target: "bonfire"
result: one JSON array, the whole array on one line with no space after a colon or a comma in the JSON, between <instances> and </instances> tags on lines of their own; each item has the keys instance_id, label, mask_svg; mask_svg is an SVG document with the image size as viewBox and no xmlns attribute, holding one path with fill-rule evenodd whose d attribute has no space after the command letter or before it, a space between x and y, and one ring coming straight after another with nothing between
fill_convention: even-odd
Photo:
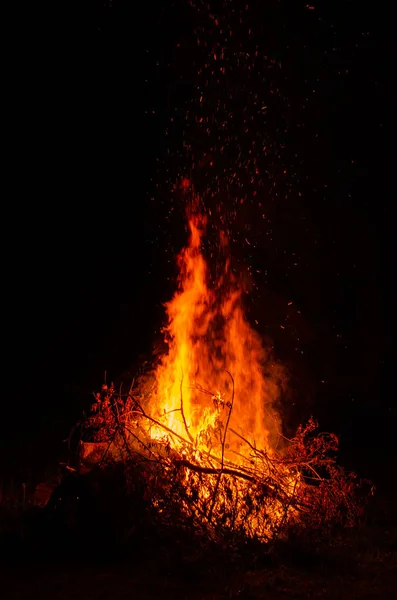
<instances>
[{"instance_id":1,"label":"bonfire","mask_svg":"<svg viewBox=\"0 0 397 600\"><path fill-rule=\"evenodd\" d=\"M91 443L81 443L82 459L88 463L90 456L97 463L122 462L130 487L142 487L153 519L164 523L182 524L215 540L250 539L268 543L284 535L292 528L317 530L337 524L354 525L363 510L356 494L359 484L354 475L348 474L336 464L337 438L332 434L318 433L313 419L299 428L293 440L282 436L282 424L275 408L280 390L279 370L270 350L265 347L245 316L242 297L243 289L231 268L226 235L220 234L223 261L221 277L212 278L201 246L206 228L206 217L198 211L198 202L193 202L188 213L190 236L188 244L178 257L179 278L176 294L166 305L167 323L164 332L167 350L157 362L134 379L128 390L105 385L95 397L91 415L85 424L85 431L92 435Z\"/></svg>"}]
</instances>

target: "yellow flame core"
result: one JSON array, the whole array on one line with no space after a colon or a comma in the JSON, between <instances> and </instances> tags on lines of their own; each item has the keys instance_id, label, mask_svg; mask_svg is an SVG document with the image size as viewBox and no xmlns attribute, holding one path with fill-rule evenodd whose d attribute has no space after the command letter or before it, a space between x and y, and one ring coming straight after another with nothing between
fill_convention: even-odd
<instances>
[{"instance_id":1,"label":"yellow flame core","mask_svg":"<svg viewBox=\"0 0 397 600\"><path fill-rule=\"evenodd\" d=\"M149 402L150 409L163 424L185 439L189 438L198 450L208 450L220 456L222 436L230 413L229 429L223 445L225 457L233 452L233 461L237 463L240 452L248 453L236 432L257 447L270 451L270 434L277 430L278 425L272 406L277 394L277 387L263 375L263 365L269 358L269 352L263 347L260 337L251 327L244 314L242 302L242 290L233 276L227 260L222 277L214 286L210 286L207 264L201 250L201 243L206 225L206 217L194 213L189 219L190 235L189 244L178 257L179 272L179 287L173 298L166 306L168 321L165 331L169 350L163 357L156 373L156 390ZM164 430L151 431L152 437L164 436ZM225 245L225 236L221 234L221 244ZM211 442L211 435L216 437Z\"/></svg>"}]
</instances>

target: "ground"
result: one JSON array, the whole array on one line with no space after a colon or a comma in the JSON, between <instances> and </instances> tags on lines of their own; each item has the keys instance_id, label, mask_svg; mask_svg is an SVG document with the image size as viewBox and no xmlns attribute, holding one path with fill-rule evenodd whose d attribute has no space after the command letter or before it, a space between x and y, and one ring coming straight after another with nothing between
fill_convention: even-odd
<instances>
[{"instance_id":1,"label":"ground","mask_svg":"<svg viewBox=\"0 0 397 600\"><path fill-rule=\"evenodd\" d=\"M0 600L115 600L160 600L277 600L282 599L345 600L387 600L397 598L397 493L392 489L377 492L369 501L362 524L354 528L334 530L316 541L312 535L291 537L274 545L270 552L262 546L231 551L227 548L211 547L186 530L168 526L155 526L146 520L141 527L134 527L126 542L118 545L114 526L106 529L105 513L94 519L89 530L70 519L76 504L64 504L67 499L66 489L71 492L70 499L74 498L76 491L69 486L63 490L63 513L59 506L48 508L48 514L37 508L29 509L14 502L0 501ZM110 512L112 524L116 523L113 508ZM111 494L116 495L115 483ZM119 514L123 505L117 504Z\"/></svg>"},{"instance_id":2,"label":"ground","mask_svg":"<svg viewBox=\"0 0 397 600\"><path fill-rule=\"evenodd\" d=\"M194 558L190 551L183 557L183 550L160 545L135 552L134 556L93 559L91 546L77 548L74 556L69 553L51 555L51 548L44 558L37 557L33 551L30 556L9 556L0 569L1 593L2 600L29 600L37 597L43 600L125 600L132 598L143 600L156 599L222 600L233 599L249 600L308 599L391 599L397 597L397 527L384 523L343 534L338 540L330 540L328 545L317 552L287 545L257 564L249 561L230 560L226 551L216 559Z\"/></svg>"}]
</instances>

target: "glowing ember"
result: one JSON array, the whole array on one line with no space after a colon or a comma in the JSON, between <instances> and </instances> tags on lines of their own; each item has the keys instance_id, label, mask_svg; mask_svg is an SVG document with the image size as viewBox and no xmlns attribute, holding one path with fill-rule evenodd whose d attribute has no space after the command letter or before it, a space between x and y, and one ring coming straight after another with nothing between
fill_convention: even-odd
<instances>
[{"instance_id":1,"label":"glowing ember","mask_svg":"<svg viewBox=\"0 0 397 600\"><path fill-rule=\"evenodd\" d=\"M190 232L189 242L178 256L179 277L176 295L166 304L167 322L164 332L168 350L151 370L135 380L127 394L106 386L96 397L93 414L87 423L105 458L123 462L132 488L144 488L151 519L188 525L220 541L228 534L267 541L277 538L290 524L305 527L327 526L332 522L354 523L360 508L354 497L356 484L328 455L338 449L336 436L316 433L314 420L299 428L293 440L283 438L275 404L280 392L280 369L245 316L243 302L244 286L232 269L225 224L233 231L233 237L250 249L255 247L255 237L272 239L272 230L262 224L272 222L272 200L298 195L296 166L297 154L286 162L286 137L291 111L290 102L282 90L286 78L279 60L270 57L261 44L264 23L245 5L238 9L230 2L224 2L218 16L203 2L190 2L197 18L197 65L196 98L182 108L184 127L183 152L170 153L184 158L180 173L194 173L195 189L200 191L200 202L188 178L181 182L181 191L190 198L187 216ZM206 231L211 225L217 234L217 250L208 261L205 253ZM299 264L294 250L293 265ZM170 213L176 214L172 200ZM216 276L212 270L216 258ZM268 199L266 206L260 196Z\"/></svg>"}]
</instances>

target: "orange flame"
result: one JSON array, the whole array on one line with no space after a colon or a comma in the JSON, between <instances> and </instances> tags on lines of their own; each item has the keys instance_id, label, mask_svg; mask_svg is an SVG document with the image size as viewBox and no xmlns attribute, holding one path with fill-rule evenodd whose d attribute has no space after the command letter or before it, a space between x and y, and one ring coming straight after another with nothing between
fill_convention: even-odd
<instances>
[{"instance_id":1,"label":"orange flame","mask_svg":"<svg viewBox=\"0 0 397 600\"><path fill-rule=\"evenodd\" d=\"M210 285L208 267L201 248L206 226L206 217L192 211L188 216L190 231L189 245L178 256L179 276L179 287L172 300L166 304L168 323L165 329L168 351L163 357L156 373L156 390L149 401L149 410L164 424L186 440L188 436L197 449L220 454L222 431L228 430L223 443L225 457L232 452L234 462L243 460L241 435L253 445L271 452L271 437L278 429L278 420L272 407L278 393L277 385L264 375L263 366L270 358L270 352L263 347L260 337L251 327L244 314L242 299L242 288L234 277L227 258L222 276L214 285ZM152 437L161 437L165 432L159 428L151 431ZM225 247L227 243L226 235L221 231L220 244ZM211 435L216 435L216 444L211 443Z\"/></svg>"}]
</instances>

